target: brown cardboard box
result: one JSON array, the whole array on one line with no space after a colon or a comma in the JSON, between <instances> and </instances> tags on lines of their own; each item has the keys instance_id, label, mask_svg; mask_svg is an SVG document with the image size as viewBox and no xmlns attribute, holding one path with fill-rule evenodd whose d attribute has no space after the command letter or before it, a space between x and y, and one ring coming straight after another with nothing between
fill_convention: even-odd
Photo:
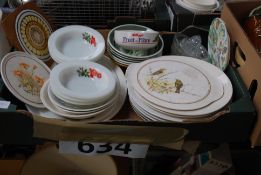
<instances>
[{"instance_id":1,"label":"brown cardboard box","mask_svg":"<svg viewBox=\"0 0 261 175\"><path fill-rule=\"evenodd\" d=\"M250 1L242 1L230 2L226 3L221 14L221 18L225 21L231 40L232 52L230 53L234 53L235 47L237 44L241 49L245 57L245 61L237 68L246 86L250 87L253 82L257 81L257 88L253 97L253 101L255 105L258 115L256 123L251 136L251 140L252 146L261 146L261 85L260 87L261 79L261 70L260 72L261 64L261 59L252 44L243 28L244 23L248 15L252 9L256 7L261 5L261 0L252 0Z\"/></svg>"}]
</instances>

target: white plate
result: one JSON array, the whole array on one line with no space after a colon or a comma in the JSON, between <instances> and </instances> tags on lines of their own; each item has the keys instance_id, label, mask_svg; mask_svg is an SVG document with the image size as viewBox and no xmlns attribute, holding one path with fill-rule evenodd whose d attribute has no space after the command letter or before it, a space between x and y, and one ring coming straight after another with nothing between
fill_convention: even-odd
<instances>
[{"instance_id":1,"label":"white plate","mask_svg":"<svg viewBox=\"0 0 261 175\"><path fill-rule=\"evenodd\" d=\"M42 102L47 109L56 114L63 117L73 119L84 119L91 118L97 115L96 113L86 114L80 114L70 113L65 111L60 108L59 108L52 103L49 97L48 92L49 81L46 81L42 88L40 93L40 97L42 101Z\"/></svg>"},{"instance_id":2,"label":"white plate","mask_svg":"<svg viewBox=\"0 0 261 175\"><path fill-rule=\"evenodd\" d=\"M219 83L203 69L199 69L195 67L191 64L187 63L182 60L165 59L165 57L159 57L158 59L154 59L148 60L139 64L134 67L130 76L130 80L133 85L134 89L145 99L150 102L166 108L178 110L193 110L201 108L207 105L220 98L223 94L223 88L221 83Z\"/></svg>"},{"instance_id":3,"label":"white plate","mask_svg":"<svg viewBox=\"0 0 261 175\"><path fill-rule=\"evenodd\" d=\"M4 82L7 87L13 95L23 102L30 105L35 107L44 108L44 106L41 101L40 96L40 90L45 81L49 78L50 70L45 64L44 62L33 56L23 52L17 51L6 54L2 60L1 65L1 74Z\"/></svg>"},{"instance_id":4,"label":"white plate","mask_svg":"<svg viewBox=\"0 0 261 175\"><path fill-rule=\"evenodd\" d=\"M53 68L50 74L50 85L53 93L58 97L62 96L67 99L71 99L71 101L76 101L81 102L87 105L95 104L107 101L115 92L116 82L115 78L109 69L97 63L92 62L88 61L77 61L73 62L64 62L59 64Z\"/></svg>"},{"instance_id":5,"label":"white plate","mask_svg":"<svg viewBox=\"0 0 261 175\"><path fill-rule=\"evenodd\" d=\"M176 0L176 3L182 7L186 9L195 13L204 13L212 11L214 11L219 8L219 3L217 0L216 3L215 7L210 8L206 8L201 6L198 6L194 4L192 4L184 0Z\"/></svg>"},{"instance_id":6,"label":"white plate","mask_svg":"<svg viewBox=\"0 0 261 175\"><path fill-rule=\"evenodd\" d=\"M216 5L216 0L184 0L190 3L191 4L193 4L200 7L206 8L210 8L210 9L215 7Z\"/></svg>"},{"instance_id":7,"label":"white plate","mask_svg":"<svg viewBox=\"0 0 261 175\"><path fill-rule=\"evenodd\" d=\"M24 51L35 56L44 61L47 61L50 57L50 55L48 49L48 39L52 32L52 29L50 25L44 17L35 11L31 10L24 10L20 12L16 18L15 28L16 32L17 38L20 44Z\"/></svg>"},{"instance_id":8,"label":"white plate","mask_svg":"<svg viewBox=\"0 0 261 175\"><path fill-rule=\"evenodd\" d=\"M224 22L221 18L215 18L212 22L210 26L208 38L208 53L210 62L221 69L221 70L225 70L229 63L230 57L230 38L226 28L226 26Z\"/></svg>"},{"instance_id":9,"label":"white plate","mask_svg":"<svg viewBox=\"0 0 261 175\"><path fill-rule=\"evenodd\" d=\"M52 112L45 108L39 108L31 106L26 104L26 106L25 104L27 110L31 113L37 115L39 117L54 119L64 119L64 118Z\"/></svg>"},{"instance_id":10,"label":"white plate","mask_svg":"<svg viewBox=\"0 0 261 175\"><path fill-rule=\"evenodd\" d=\"M68 25L70 26L63 27L53 32L49 38L48 42L48 46L50 54L57 63L65 62L70 61L83 60L96 61L102 57L104 53L105 49L105 41L102 35L97 31L91 28L86 26L74 25Z\"/></svg>"},{"instance_id":11,"label":"white plate","mask_svg":"<svg viewBox=\"0 0 261 175\"><path fill-rule=\"evenodd\" d=\"M114 105L106 111L92 118L84 119L82 121L87 123L104 121L109 120L112 118L119 112L123 105L124 104L127 92L127 88L126 81L124 74L121 69L121 68L114 64L108 57L104 56L104 58L98 61L101 64L111 70L114 75L118 77L120 86L119 93L120 93L119 97ZM41 115L41 111L37 110L35 114L37 115ZM49 114L44 113L46 114L46 115L42 117L47 117L45 116Z\"/></svg>"},{"instance_id":12,"label":"white plate","mask_svg":"<svg viewBox=\"0 0 261 175\"><path fill-rule=\"evenodd\" d=\"M72 104L62 100L55 96L51 90L50 85L48 88L48 94L51 101L55 106L63 109L69 111L82 112L86 112L84 113L99 111L108 108L108 106L110 106L118 99L119 93L119 83L116 84L118 84L116 90L116 91L112 98L111 98L107 101L106 102L93 105L78 105Z\"/></svg>"},{"instance_id":13,"label":"white plate","mask_svg":"<svg viewBox=\"0 0 261 175\"><path fill-rule=\"evenodd\" d=\"M139 101L139 106L147 105L150 106L154 106L149 108L154 108L151 110L163 110L163 111L177 115L184 116L189 116L190 118L197 117L198 117L211 114L225 107L232 97L233 91L232 85L228 77L219 69L213 65L210 64L204 61L203 61L196 59L191 59L190 57L176 56L164 56L164 58L169 59L183 60L185 62L192 64L197 67L203 69L209 73L212 77L216 77L219 82L223 85L223 88L224 92L221 98L213 102L207 106L203 108L195 110L181 111L183 110L172 110L168 109L165 107L160 107L154 104L150 103L143 103L145 102L141 100L143 98L142 97L135 95L134 91L132 86L131 85L128 91L132 94L137 104ZM133 72L132 68L138 64L131 64L126 71L127 82L128 81L129 83L129 75Z\"/></svg>"}]
</instances>

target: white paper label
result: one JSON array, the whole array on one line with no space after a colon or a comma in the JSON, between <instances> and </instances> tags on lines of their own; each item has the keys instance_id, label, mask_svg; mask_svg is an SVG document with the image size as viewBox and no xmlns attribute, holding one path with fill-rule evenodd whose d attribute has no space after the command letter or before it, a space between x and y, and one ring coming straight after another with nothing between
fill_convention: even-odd
<instances>
[{"instance_id":1,"label":"white paper label","mask_svg":"<svg viewBox=\"0 0 261 175\"><path fill-rule=\"evenodd\" d=\"M118 156L133 158L144 158L146 155L149 145L141 144L119 143L93 143L85 141L80 142L70 141L59 141L59 153L68 154L79 154L91 156L103 154L106 154Z\"/></svg>"},{"instance_id":2,"label":"white paper label","mask_svg":"<svg viewBox=\"0 0 261 175\"><path fill-rule=\"evenodd\" d=\"M10 105L10 101L6 101L0 100L0 108L3 109L8 109L9 105Z\"/></svg>"}]
</instances>

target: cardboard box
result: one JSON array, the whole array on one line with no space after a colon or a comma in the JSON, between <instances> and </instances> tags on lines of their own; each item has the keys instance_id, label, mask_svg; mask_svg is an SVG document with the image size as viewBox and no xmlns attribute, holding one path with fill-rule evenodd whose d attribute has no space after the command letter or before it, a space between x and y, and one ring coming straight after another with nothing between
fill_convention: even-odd
<instances>
[{"instance_id":1,"label":"cardboard box","mask_svg":"<svg viewBox=\"0 0 261 175\"><path fill-rule=\"evenodd\" d=\"M221 14L221 18L225 21L231 40L231 44L232 48L231 53L235 53L235 46L238 46L242 51L245 57L245 58L237 69L241 76L247 88L250 88L250 86L256 86L256 88L252 88L252 96L258 115L256 123L252 132L251 138L251 142L252 146L261 146L261 70L260 72L261 64L261 59L252 44L243 28L243 25L248 15L252 9L256 7L261 5L261 0L241 1L230 2L226 3ZM233 62L235 62L234 57L231 57Z\"/></svg>"},{"instance_id":2,"label":"cardboard box","mask_svg":"<svg viewBox=\"0 0 261 175\"><path fill-rule=\"evenodd\" d=\"M204 27L208 29L213 19L220 16L220 11L211 12L205 13L193 13L190 11L176 4L176 0L166 0L166 3L171 20L171 31L178 32L179 32L185 29L187 26L192 25L200 26Z\"/></svg>"},{"instance_id":3,"label":"cardboard box","mask_svg":"<svg viewBox=\"0 0 261 175\"><path fill-rule=\"evenodd\" d=\"M197 155L193 155L189 156L186 154L175 163L179 166L169 175L181 175L179 174L186 175L219 175L229 170L232 166L232 162L229 147L227 144L220 144L218 148L211 151L205 152Z\"/></svg>"}]
</instances>

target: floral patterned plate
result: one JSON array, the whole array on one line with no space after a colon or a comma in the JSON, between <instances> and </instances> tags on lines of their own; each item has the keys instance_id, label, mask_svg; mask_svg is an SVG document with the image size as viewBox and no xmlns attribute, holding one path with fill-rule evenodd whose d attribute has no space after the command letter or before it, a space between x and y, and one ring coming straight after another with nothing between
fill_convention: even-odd
<instances>
[{"instance_id":1,"label":"floral patterned plate","mask_svg":"<svg viewBox=\"0 0 261 175\"><path fill-rule=\"evenodd\" d=\"M70 61L77 61L81 60L96 61L103 57L105 49L105 41L102 35L97 31L91 28L86 26L76 25L68 25L70 26L63 27L59 29L52 33L48 41L48 46L51 57L58 63Z\"/></svg>"},{"instance_id":2,"label":"floral patterned plate","mask_svg":"<svg viewBox=\"0 0 261 175\"><path fill-rule=\"evenodd\" d=\"M191 64L183 61L184 60L171 59L171 57L160 57L160 59L151 59L141 63L136 66L132 73L131 80L135 90L147 101L149 102L166 108L178 110L193 110L201 108L206 106L218 99L223 95L223 87L221 83L220 83L206 71L202 69L195 67Z\"/></svg>"},{"instance_id":3,"label":"floral patterned plate","mask_svg":"<svg viewBox=\"0 0 261 175\"><path fill-rule=\"evenodd\" d=\"M226 26L223 20L219 18L217 18L213 20L209 30L208 41L208 48L209 62L223 70L223 72L229 63L230 57L230 38L226 28Z\"/></svg>"},{"instance_id":4,"label":"floral patterned plate","mask_svg":"<svg viewBox=\"0 0 261 175\"><path fill-rule=\"evenodd\" d=\"M17 38L20 44L24 51L35 56L44 61L47 61L50 57L48 49L48 39L52 32L52 29L50 25L44 17L35 11L31 10L22 10L18 15L16 19L15 31L16 31Z\"/></svg>"},{"instance_id":5,"label":"floral patterned plate","mask_svg":"<svg viewBox=\"0 0 261 175\"><path fill-rule=\"evenodd\" d=\"M41 101L40 96L40 91L45 81L49 78L50 70L42 61L35 57L23 52L17 51L6 54L1 63L1 73L5 84L14 96L25 103L35 107L43 108L44 106Z\"/></svg>"}]
</instances>

